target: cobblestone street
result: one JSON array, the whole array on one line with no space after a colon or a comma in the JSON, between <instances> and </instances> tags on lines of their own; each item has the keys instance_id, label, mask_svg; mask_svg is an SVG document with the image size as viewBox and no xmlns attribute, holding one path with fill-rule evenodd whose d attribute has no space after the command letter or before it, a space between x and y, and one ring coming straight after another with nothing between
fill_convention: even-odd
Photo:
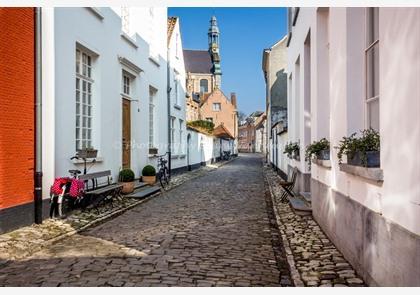
<instances>
[{"instance_id":1,"label":"cobblestone street","mask_svg":"<svg viewBox=\"0 0 420 295\"><path fill-rule=\"evenodd\" d=\"M266 192L260 156L243 155L234 161L201 177L192 180L132 209L117 217L100 225L62 240L27 258L13 261L0 270L0 285L13 286L278 286L291 284L285 256L282 249L271 206L271 199Z\"/></svg>"}]
</instances>

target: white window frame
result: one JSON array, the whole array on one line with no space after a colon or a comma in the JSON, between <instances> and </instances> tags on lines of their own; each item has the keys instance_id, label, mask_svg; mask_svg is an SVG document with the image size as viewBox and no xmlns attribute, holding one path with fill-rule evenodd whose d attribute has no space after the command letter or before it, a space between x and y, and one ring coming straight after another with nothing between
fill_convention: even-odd
<instances>
[{"instance_id":1,"label":"white window frame","mask_svg":"<svg viewBox=\"0 0 420 295\"><path fill-rule=\"evenodd\" d=\"M222 111L221 110L221 103L213 103L213 111L218 112ZM217 106L219 107L216 107Z\"/></svg>"},{"instance_id":2,"label":"white window frame","mask_svg":"<svg viewBox=\"0 0 420 295\"><path fill-rule=\"evenodd\" d=\"M171 123L170 128L171 126L170 130L171 134L171 150L174 155L175 139L175 124L176 118L173 116L171 116Z\"/></svg>"},{"instance_id":3,"label":"white window frame","mask_svg":"<svg viewBox=\"0 0 420 295\"><path fill-rule=\"evenodd\" d=\"M179 154L182 154L183 152L183 126L184 120L182 119L177 120L179 121Z\"/></svg>"},{"instance_id":4,"label":"white window frame","mask_svg":"<svg viewBox=\"0 0 420 295\"><path fill-rule=\"evenodd\" d=\"M155 148L154 143L155 145L154 139L155 141L155 125L155 99L157 91L156 89L151 86L149 86L149 148Z\"/></svg>"},{"instance_id":5,"label":"white window frame","mask_svg":"<svg viewBox=\"0 0 420 295\"><path fill-rule=\"evenodd\" d=\"M175 100L175 104L176 106L180 106L180 102L179 89L179 83L178 76L175 72L174 77L174 90Z\"/></svg>"},{"instance_id":6,"label":"white window frame","mask_svg":"<svg viewBox=\"0 0 420 295\"><path fill-rule=\"evenodd\" d=\"M93 55L84 50L77 47L75 54L75 83L76 81L75 90L76 110L75 113L75 147L76 151L85 148L92 148L93 146L92 142L93 138L93 92L94 80L92 79L93 69Z\"/></svg>"},{"instance_id":7,"label":"white window frame","mask_svg":"<svg viewBox=\"0 0 420 295\"><path fill-rule=\"evenodd\" d=\"M131 76L124 71L123 70L122 77L123 81L122 82L122 93L125 95L130 96L131 94L132 86L131 88L132 83L132 79Z\"/></svg>"},{"instance_id":8,"label":"white window frame","mask_svg":"<svg viewBox=\"0 0 420 295\"><path fill-rule=\"evenodd\" d=\"M379 97L380 99L379 90L379 49L379 7L367 7L365 11L366 11L365 35L366 39L365 58L365 124L365 128L373 128L371 124L371 111L370 109L372 104L377 103L379 104ZM370 9L377 10L377 15L376 24L370 22ZM371 72L369 72L369 56L370 52L378 55L377 60L377 64L375 64L375 59L373 54L370 58L373 58ZM377 26L377 36L370 40L369 41L370 34L370 30L374 29L370 25ZM378 83L377 87L378 89L375 89L375 74L377 74ZM378 122L378 129L380 128L379 111L378 107L378 113L376 114ZM372 96L369 92L370 89L374 89ZM377 71L375 70L375 66L377 66Z\"/></svg>"}]
</instances>

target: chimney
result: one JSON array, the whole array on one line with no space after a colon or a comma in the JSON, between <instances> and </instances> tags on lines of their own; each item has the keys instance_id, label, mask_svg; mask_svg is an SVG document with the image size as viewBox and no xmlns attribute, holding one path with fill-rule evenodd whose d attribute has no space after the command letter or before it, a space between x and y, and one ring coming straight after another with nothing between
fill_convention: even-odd
<instances>
[{"instance_id":1,"label":"chimney","mask_svg":"<svg viewBox=\"0 0 420 295\"><path fill-rule=\"evenodd\" d=\"M231 94L231 98L230 100L234 107L237 108L237 104L236 93L232 92Z\"/></svg>"}]
</instances>

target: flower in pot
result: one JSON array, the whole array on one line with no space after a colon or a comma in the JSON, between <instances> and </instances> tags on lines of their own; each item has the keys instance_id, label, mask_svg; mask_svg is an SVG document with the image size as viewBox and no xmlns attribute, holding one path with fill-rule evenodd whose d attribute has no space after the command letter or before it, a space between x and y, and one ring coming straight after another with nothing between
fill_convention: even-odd
<instances>
[{"instance_id":1,"label":"flower in pot","mask_svg":"<svg viewBox=\"0 0 420 295\"><path fill-rule=\"evenodd\" d=\"M322 140L316 141L306 147L305 156L305 161L308 162L309 170L311 167L311 161L314 156L318 159L321 160L329 160L330 158L330 142L325 138L320 139Z\"/></svg>"},{"instance_id":2,"label":"flower in pot","mask_svg":"<svg viewBox=\"0 0 420 295\"><path fill-rule=\"evenodd\" d=\"M285 145L283 153L286 154L288 154L286 155L290 158L292 158L293 151L292 146L292 142L288 143L285 144L287 145Z\"/></svg>"},{"instance_id":3,"label":"flower in pot","mask_svg":"<svg viewBox=\"0 0 420 295\"><path fill-rule=\"evenodd\" d=\"M120 171L119 176L119 180L122 184L123 185L122 192L124 194L128 194L133 192L134 190L134 180L135 176L134 172L130 169L124 169Z\"/></svg>"},{"instance_id":4,"label":"flower in pot","mask_svg":"<svg viewBox=\"0 0 420 295\"><path fill-rule=\"evenodd\" d=\"M143 168L142 173L142 181L149 184L153 185L156 181L156 171L154 167L150 165L147 165Z\"/></svg>"},{"instance_id":5,"label":"flower in pot","mask_svg":"<svg viewBox=\"0 0 420 295\"><path fill-rule=\"evenodd\" d=\"M370 167L380 167L380 137L378 132L371 128L361 131L361 137L356 137L356 133L351 134L349 137L343 137L338 147L336 147L338 150L338 155L339 162L341 165L343 155L347 155L347 164L359 166Z\"/></svg>"},{"instance_id":6,"label":"flower in pot","mask_svg":"<svg viewBox=\"0 0 420 295\"><path fill-rule=\"evenodd\" d=\"M298 161L300 161L300 147L298 142L293 142L295 143L292 143L291 147L293 154L293 158Z\"/></svg>"}]
</instances>

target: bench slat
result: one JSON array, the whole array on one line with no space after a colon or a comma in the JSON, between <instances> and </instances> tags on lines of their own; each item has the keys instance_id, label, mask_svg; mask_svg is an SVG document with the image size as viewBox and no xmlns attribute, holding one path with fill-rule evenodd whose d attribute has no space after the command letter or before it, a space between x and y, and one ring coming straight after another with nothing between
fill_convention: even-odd
<instances>
[{"instance_id":1,"label":"bench slat","mask_svg":"<svg viewBox=\"0 0 420 295\"><path fill-rule=\"evenodd\" d=\"M85 193L90 194L101 194L105 192L114 190L123 186L119 184L113 184L111 185L110 185L96 189L91 191L88 191Z\"/></svg>"},{"instance_id":2,"label":"bench slat","mask_svg":"<svg viewBox=\"0 0 420 295\"><path fill-rule=\"evenodd\" d=\"M105 171L101 171L87 174L81 175L80 174L78 178L83 181L85 180L89 180L102 177L111 176L111 171L109 170Z\"/></svg>"}]
</instances>

